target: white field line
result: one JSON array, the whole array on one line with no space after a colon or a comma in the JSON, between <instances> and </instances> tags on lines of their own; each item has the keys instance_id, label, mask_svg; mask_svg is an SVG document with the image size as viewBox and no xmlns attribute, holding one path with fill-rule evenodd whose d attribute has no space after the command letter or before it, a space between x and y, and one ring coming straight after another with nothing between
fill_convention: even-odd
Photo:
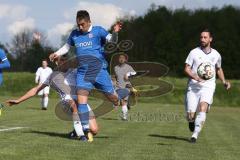
<instances>
[{"instance_id":1,"label":"white field line","mask_svg":"<svg viewBox=\"0 0 240 160\"><path fill-rule=\"evenodd\" d=\"M8 131L22 129L27 128L29 127L12 127L10 128L0 129L0 132Z\"/></svg>"}]
</instances>

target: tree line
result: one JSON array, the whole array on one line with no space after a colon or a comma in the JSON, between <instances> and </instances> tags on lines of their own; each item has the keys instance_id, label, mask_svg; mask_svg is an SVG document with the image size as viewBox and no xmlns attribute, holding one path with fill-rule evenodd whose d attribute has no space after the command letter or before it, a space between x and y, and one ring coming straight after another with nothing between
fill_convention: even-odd
<instances>
[{"instance_id":1,"label":"tree line","mask_svg":"<svg viewBox=\"0 0 240 160\"><path fill-rule=\"evenodd\" d=\"M134 43L134 48L130 51L128 53L130 61L153 61L162 63L168 66L170 70L169 75L180 76L184 76L183 69L185 60L191 49L196 48L199 44L199 33L205 28L209 28L213 34L213 40L212 47L218 50L222 57L223 62L222 66L228 78L240 78L240 72L238 68L240 65L239 56L240 58L240 9L232 6L225 6L221 9L215 8L208 9L188 10L184 8L178 9L174 11L161 6L152 5L144 16L128 18L122 19L124 27L120 34L120 39L131 39Z\"/></svg>"},{"instance_id":2,"label":"tree line","mask_svg":"<svg viewBox=\"0 0 240 160\"><path fill-rule=\"evenodd\" d=\"M5 44L0 43L0 48L4 49L11 64L11 68L7 70L10 70L8 71L23 72L36 72L37 68L41 66L42 60L47 59L48 59L49 54L53 52L53 47L48 45L46 41L46 37L42 32L41 40L38 40L33 37L35 31L31 30L25 30L13 36L12 40L11 40L10 44Z\"/></svg>"},{"instance_id":3,"label":"tree line","mask_svg":"<svg viewBox=\"0 0 240 160\"><path fill-rule=\"evenodd\" d=\"M226 6L219 8L189 10L184 8L173 10L167 8L163 6L157 6L153 4L143 16L131 17L125 17L120 20L124 23L123 29L119 34L119 39L124 40L128 39L134 41L134 46L131 50L127 52L130 61L149 61L162 63L169 67L170 70L169 75L174 76L184 76L183 70L185 60L190 50L198 46L199 42L199 35L202 29L209 28L213 34L213 39L212 47L218 50L222 56L223 66L225 73L228 78L240 78L240 72L238 69L240 62L238 58L240 55L240 9L232 6ZM11 71L26 71L35 72L37 68L41 63L42 59L47 58L50 53L55 50L54 47L48 45L45 40L37 41L32 38L32 31L25 31L14 36L9 47L0 43L0 47L6 49L12 65Z\"/></svg>"}]
</instances>

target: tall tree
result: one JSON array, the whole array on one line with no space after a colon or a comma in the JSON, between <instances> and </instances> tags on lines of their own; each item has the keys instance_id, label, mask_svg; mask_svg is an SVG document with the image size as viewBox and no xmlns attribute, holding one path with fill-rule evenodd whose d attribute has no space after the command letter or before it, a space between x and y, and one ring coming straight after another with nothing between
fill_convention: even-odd
<instances>
[{"instance_id":1,"label":"tall tree","mask_svg":"<svg viewBox=\"0 0 240 160\"><path fill-rule=\"evenodd\" d=\"M239 19L240 15L240 9L232 6L225 6L222 8L201 9L193 10L188 10L184 8L173 10L167 9L166 7L160 6L152 5L146 14L142 16L122 19L124 23L124 28L119 35L120 35L120 39L131 39L134 43L134 48L130 51L128 53L130 61L153 61L162 63L166 65L170 68L170 75L183 76L183 72L184 62L190 50L198 46L199 42L199 34L203 28L208 28L213 32L214 40L212 44L212 47L217 49L222 56L223 62L223 67L227 76L231 78L240 78L240 73L238 68L240 61L236 58L240 56L240 23Z\"/></svg>"},{"instance_id":2,"label":"tall tree","mask_svg":"<svg viewBox=\"0 0 240 160\"><path fill-rule=\"evenodd\" d=\"M52 48L49 46L47 46L47 41L46 36L42 32L31 30L24 30L24 31L17 34L13 36L12 42L10 46L10 51L14 58L13 61L13 70L18 71L35 71L38 66L41 65L41 61L44 59L48 59L48 55L52 52Z\"/></svg>"}]
</instances>

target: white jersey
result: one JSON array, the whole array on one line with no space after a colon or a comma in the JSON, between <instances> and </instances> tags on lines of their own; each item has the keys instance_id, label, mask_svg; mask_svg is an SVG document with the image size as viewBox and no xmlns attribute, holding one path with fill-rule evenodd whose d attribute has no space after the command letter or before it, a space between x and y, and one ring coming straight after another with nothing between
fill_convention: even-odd
<instances>
[{"instance_id":1,"label":"white jersey","mask_svg":"<svg viewBox=\"0 0 240 160\"><path fill-rule=\"evenodd\" d=\"M35 81L36 83L40 82L38 83L43 83L49 76L50 74L51 76L52 70L50 67L42 68L44 67L40 67L37 69Z\"/></svg>"},{"instance_id":2,"label":"white jersey","mask_svg":"<svg viewBox=\"0 0 240 160\"><path fill-rule=\"evenodd\" d=\"M199 47L197 47L190 52L185 62L187 64L191 66L191 71L192 69L193 74L197 74L197 69L200 64L204 62L209 62L215 68L221 68L221 55L216 50L211 48L211 52L207 54ZM216 83L215 85L216 77L216 71L215 74L211 79L199 83L199 82L193 79L189 79L188 84L188 89L200 89L203 87L209 88L215 90Z\"/></svg>"},{"instance_id":3,"label":"white jersey","mask_svg":"<svg viewBox=\"0 0 240 160\"><path fill-rule=\"evenodd\" d=\"M65 73L57 71L55 71L42 83L49 86L56 91L60 96L62 100L76 99L77 96L76 95L77 91L76 86L76 81L77 69L70 69Z\"/></svg>"}]
</instances>

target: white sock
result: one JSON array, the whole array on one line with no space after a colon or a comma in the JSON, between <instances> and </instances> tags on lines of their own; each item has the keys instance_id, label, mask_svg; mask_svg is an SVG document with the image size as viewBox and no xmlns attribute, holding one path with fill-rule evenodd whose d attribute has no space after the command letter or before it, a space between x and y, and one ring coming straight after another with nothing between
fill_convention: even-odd
<instances>
[{"instance_id":1,"label":"white sock","mask_svg":"<svg viewBox=\"0 0 240 160\"><path fill-rule=\"evenodd\" d=\"M200 132L206 119L206 113L204 112L199 112L197 115L195 122L195 128L194 132L192 136L193 137L197 139L198 135Z\"/></svg>"},{"instance_id":2,"label":"white sock","mask_svg":"<svg viewBox=\"0 0 240 160\"><path fill-rule=\"evenodd\" d=\"M127 115L128 111L127 105L126 105L122 106L122 108L123 118L127 119Z\"/></svg>"},{"instance_id":3,"label":"white sock","mask_svg":"<svg viewBox=\"0 0 240 160\"><path fill-rule=\"evenodd\" d=\"M193 136L196 140L198 137L199 132L193 132L192 138Z\"/></svg>"},{"instance_id":4,"label":"white sock","mask_svg":"<svg viewBox=\"0 0 240 160\"><path fill-rule=\"evenodd\" d=\"M80 121L73 121L73 125L77 135L79 137L84 135L83 128Z\"/></svg>"},{"instance_id":5,"label":"white sock","mask_svg":"<svg viewBox=\"0 0 240 160\"><path fill-rule=\"evenodd\" d=\"M43 107L46 108L47 108L48 104L48 97L49 96L43 98Z\"/></svg>"},{"instance_id":6,"label":"white sock","mask_svg":"<svg viewBox=\"0 0 240 160\"><path fill-rule=\"evenodd\" d=\"M43 109L44 106L44 98L42 96L41 101L41 105Z\"/></svg>"},{"instance_id":7,"label":"white sock","mask_svg":"<svg viewBox=\"0 0 240 160\"><path fill-rule=\"evenodd\" d=\"M81 124L80 117L79 119L78 113L73 113L72 117L73 119L73 126L76 132L77 136L79 136L79 137L84 135L83 128Z\"/></svg>"}]
</instances>

